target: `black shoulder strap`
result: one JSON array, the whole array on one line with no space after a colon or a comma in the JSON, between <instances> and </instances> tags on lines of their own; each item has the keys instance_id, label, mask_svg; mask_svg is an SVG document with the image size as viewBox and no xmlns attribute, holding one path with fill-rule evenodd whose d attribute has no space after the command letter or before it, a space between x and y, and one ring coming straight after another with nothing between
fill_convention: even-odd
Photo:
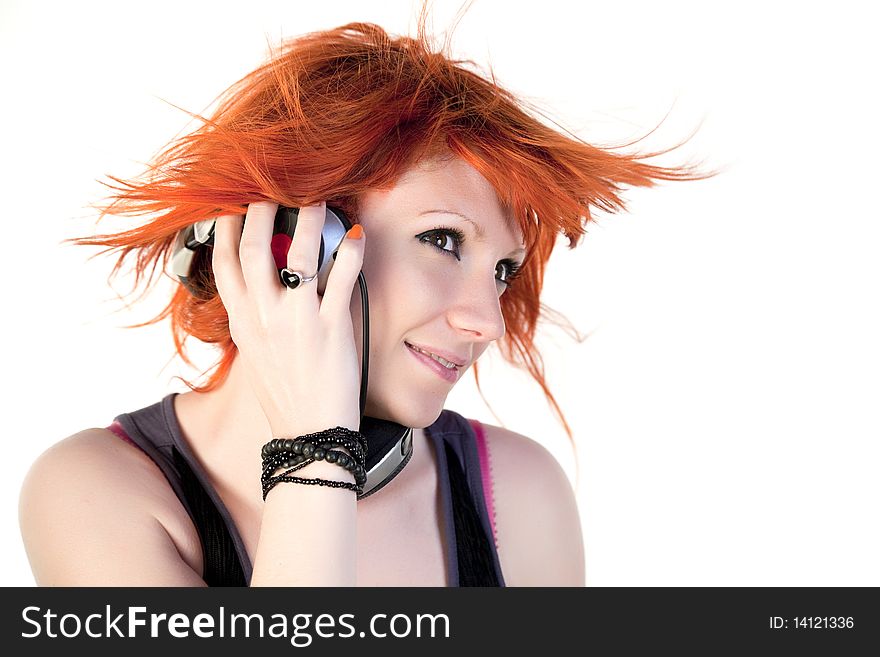
<instances>
[{"instance_id":1,"label":"black shoulder strap","mask_svg":"<svg viewBox=\"0 0 880 657\"><path fill-rule=\"evenodd\" d=\"M500 586L494 567L490 544L481 524L463 471L457 455L449 443L444 440L453 505L453 515L456 538L460 587L496 587Z\"/></svg>"},{"instance_id":2,"label":"black shoulder strap","mask_svg":"<svg viewBox=\"0 0 880 657\"><path fill-rule=\"evenodd\" d=\"M172 447L174 462L179 471L183 490L193 514L193 520L199 534L203 548L204 570L203 578L209 586L247 586L242 568L231 537L227 527L216 507L192 470L177 448Z\"/></svg>"}]
</instances>

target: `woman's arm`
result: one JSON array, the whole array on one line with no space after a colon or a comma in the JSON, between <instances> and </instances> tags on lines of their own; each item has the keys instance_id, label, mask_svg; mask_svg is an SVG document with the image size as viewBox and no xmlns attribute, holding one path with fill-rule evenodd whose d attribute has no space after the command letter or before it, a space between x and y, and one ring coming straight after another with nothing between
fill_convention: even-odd
<instances>
[{"instance_id":1,"label":"woman's arm","mask_svg":"<svg viewBox=\"0 0 880 657\"><path fill-rule=\"evenodd\" d=\"M350 490L313 485L289 484L282 483L273 488L267 497L263 512L259 540L254 562L251 586L354 586L356 581L356 494ZM336 465L320 461L295 472L297 476L354 482L353 476Z\"/></svg>"},{"instance_id":2,"label":"woman's arm","mask_svg":"<svg viewBox=\"0 0 880 657\"><path fill-rule=\"evenodd\" d=\"M584 548L580 519L573 489L566 474L552 454L537 442L509 430L484 424L492 471L499 557L507 586L585 586Z\"/></svg>"},{"instance_id":3,"label":"woman's arm","mask_svg":"<svg viewBox=\"0 0 880 657\"><path fill-rule=\"evenodd\" d=\"M252 389L266 417L274 438L292 438L341 426L354 431L359 427L360 362L353 333L350 300L363 261L364 243L361 230L351 231L340 247L322 297L313 281L290 290L280 283L271 244L278 205L264 202L249 204L246 216L222 216L216 221L212 266L218 291L229 316L229 328ZM283 482L270 489L262 514L260 533L253 566L251 586L354 586L356 582L356 494L348 489ZM309 275L315 274L325 218L325 203L300 208L293 242L287 253L287 268ZM337 465L318 460L295 472L296 477L354 482L352 474ZM260 453L261 443L253 442L255 459Z\"/></svg>"},{"instance_id":4,"label":"woman's arm","mask_svg":"<svg viewBox=\"0 0 880 657\"><path fill-rule=\"evenodd\" d=\"M63 440L46 451L34 462L23 483L19 503L19 519L23 539L37 586L206 586L199 574L202 568L201 546L195 528L158 466L138 448L123 441L106 429L89 429Z\"/></svg>"},{"instance_id":5,"label":"woman's arm","mask_svg":"<svg viewBox=\"0 0 880 657\"><path fill-rule=\"evenodd\" d=\"M23 483L19 501L19 519L22 537L35 580L38 586L204 586L202 544L192 521L157 465L138 448L125 442L106 429L87 429L52 446L34 462ZM355 493L349 490L300 485L278 486L267 497L251 585L333 585L355 581ZM303 476L354 481L350 474L335 465L317 462L297 472ZM351 559L334 561L334 551L344 555L351 549Z\"/></svg>"}]
</instances>

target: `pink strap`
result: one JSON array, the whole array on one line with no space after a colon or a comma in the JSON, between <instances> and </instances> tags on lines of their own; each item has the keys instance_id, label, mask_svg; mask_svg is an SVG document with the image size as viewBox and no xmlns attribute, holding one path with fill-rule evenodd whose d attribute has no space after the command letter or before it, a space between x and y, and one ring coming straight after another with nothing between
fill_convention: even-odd
<instances>
[{"instance_id":1,"label":"pink strap","mask_svg":"<svg viewBox=\"0 0 880 657\"><path fill-rule=\"evenodd\" d=\"M476 442L477 450L480 462L481 476L484 497L495 544L498 549L498 539L495 524L495 517L493 483L492 477L491 464L483 427L479 421L475 420L469 420L476 434Z\"/></svg>"},{"instance_id":2,"label":"pink strap","mask_svg":"<svg viewBox=\"0 0 880 657\"><path fill-rule=\"evenodd\" d=\"M110 425L106 427L106 428L125 441L137 447L136 443L133 442L122 427L116 420Z\"/></svg>"}]
</instances>

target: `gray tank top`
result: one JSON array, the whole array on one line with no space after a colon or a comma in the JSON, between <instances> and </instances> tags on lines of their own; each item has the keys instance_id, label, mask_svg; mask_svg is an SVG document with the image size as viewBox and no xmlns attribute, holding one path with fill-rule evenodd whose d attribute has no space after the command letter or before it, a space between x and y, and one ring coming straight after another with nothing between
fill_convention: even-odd
<instances>
[{"instance_id":1,"label":"gray tank top","mask_svg":"<svg viewBox=\"0 0 880 657\"><path fill-rule=\"evenodd\" d=\"M494 532L494 512L484 436L479 423L469 421L453 411L443 410L437 420L424 430L434 446L437 459L442 515L447 542L446 551L448 586L504 586ZM241 585L251 580L252 566L241 537L228 511L183 437L174 411L173 400L177 393L172 393L153 405L117 416L108 429L139 447L158 465L195 525L201 538L205 560L206 582L212 584L207 571L213 572L214 585Z\"/></svg>"}]
</instances>

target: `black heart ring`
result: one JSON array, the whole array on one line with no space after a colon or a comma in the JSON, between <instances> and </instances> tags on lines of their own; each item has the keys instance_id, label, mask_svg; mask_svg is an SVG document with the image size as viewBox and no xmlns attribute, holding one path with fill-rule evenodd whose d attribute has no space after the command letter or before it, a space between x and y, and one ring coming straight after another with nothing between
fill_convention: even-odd
<instances>
[{"instance_id":1,"label":"black heart ring","mask_svg":"<svg viewBox=\"0 0 880 657\"><path fill-rule=\"evenodd\" d=\"M309 282L317 278L317 273L311 277L307 277L301 272L292 270L288 268L284 268L280 270L280 277L283 284L290 289L295 289L303 283Z\"/></svg>"}]
</instances>

